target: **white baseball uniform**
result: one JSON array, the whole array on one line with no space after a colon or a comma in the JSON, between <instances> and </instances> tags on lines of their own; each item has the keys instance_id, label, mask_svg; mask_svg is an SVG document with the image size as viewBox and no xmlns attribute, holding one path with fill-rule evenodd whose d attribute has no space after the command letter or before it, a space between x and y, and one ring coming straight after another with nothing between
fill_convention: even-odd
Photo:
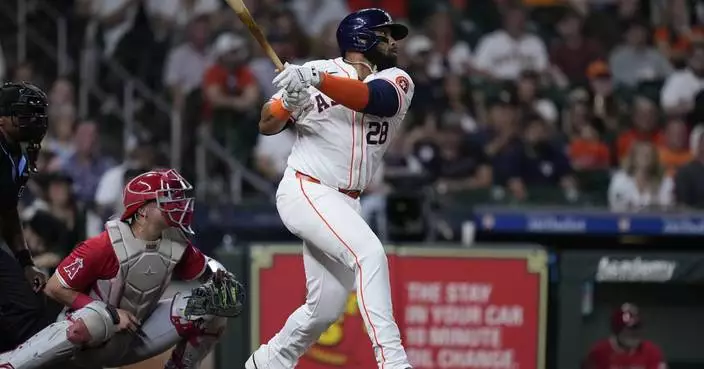
<instances>
[{"instance_id":1,"label":"white baseball uniform","mask_svg":"<svg viewBox=\"0 0 704 369\"><path fill-rule=\"evenodd\" d=\"M410 367L393 315L387 259L381 242L360 215L359 194L372 179L375 172L381 165L384 153L400 127L413 97L414 87L411 78L401 69L391 68L370 75L364 80L385 79L395 86L400 107L393 117L380 117L353 111L333 101L314 87L310 87L310 104L304 107L304 112L293 126L297 137L288 160L288 166L277 192L277 209L285 226L304 241L303 250L308 295L305 304L292 313L282 329L267 343L254 352L246 364L247 369L289 369L294 367L301 356L342 313L349 291L356 289L360 310L373 346L379 369L404 369ZM359 78L354 67L338 59L311 61L306 65L339 77Z\"/></svg>"}]
</instances>

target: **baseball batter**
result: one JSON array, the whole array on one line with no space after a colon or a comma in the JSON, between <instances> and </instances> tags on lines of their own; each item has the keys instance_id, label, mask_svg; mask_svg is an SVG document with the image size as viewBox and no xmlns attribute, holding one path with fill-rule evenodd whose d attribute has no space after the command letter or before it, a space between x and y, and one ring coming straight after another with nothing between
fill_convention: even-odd
<instances>
[{"instance_id":1,"label":"baseball batter","mask_svg":"<svg viewBox=\"0 0 704 369\"><path fill-rule=\"evenodd\" d=\"M190 226L193 209L193 198L187 195L193 188L176 170L157 170L141 174L130 181L124 190L123 203L125 210L120 219L107 221L104 232L78 245L71 254L62 261L46 286L46 294L67 306L56 321L13 350L0 355L0 368L13 369L42 368L69 360L81 367L120 367L145 360L176 346L165 368L196 369L201 361L214 347L226 324L226 318L240 313L244 297L241 285L216 261L204 255L187 240L185 233L192 233ZM178 291L173 298L160 300L173 274L187 280L198 280L204 284L192 291Z\"/></svg>"},{"instance_id":2,"label":"baseball batter","mask_svg":"<svg viewBox=\"0 0 704 369\"><path fill-rule=\"evenodd\" d=\"M337 39L342 58L312 61L300 66L290 64L272 81L279 91L263 108L260 129L261 134L276 134L287 128L294 129L298 136L288 160L288 166L277 192L277 209L285 226L303 240L304 265L308 292L306 303L293 312L280 332L254 352L245 365L247 369L289 369L295 367L299 359L315 341L342 313L349 291L356 289L360 308L380 369L410 368L393 315L387 259L381 242L361 217L359 196L376 171L389 144L399 130L414 93L413 82L406 72L396 67L397 41L407 37L408 31L405 26L394 23L388 13L380 9L364 9L349 15L342 20L337 31Z\"/></svg>"}]
</instances>

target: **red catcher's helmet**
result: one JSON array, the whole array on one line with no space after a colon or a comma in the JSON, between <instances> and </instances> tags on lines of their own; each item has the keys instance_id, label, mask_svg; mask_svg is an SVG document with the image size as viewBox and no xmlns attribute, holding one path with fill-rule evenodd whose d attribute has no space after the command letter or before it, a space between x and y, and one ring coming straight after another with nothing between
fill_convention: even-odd
<instances>
[{"instance_id":1,"label":"red catcher's helmet","mask_svg":"<svg viewBox=\"0 0 704 369\"><path fill-rule=\"evenodd\" d=\"M611 328L614 333L618 333L627 328L639 328L642 322L640 316L639 310L637 306L631 303L624 303L618 308L613 311L611 318Z\"/></svg>"},{"instance_id":2,"label":"red catcher's helmet","mask_svg":"<svg viewBox=\"0 0 704 369\"><path fill-rule=\"evenodd\" d=\"M168 225L182 229L186 233L193 234L191 227L194 205L194 198L188 196L194 187L187 181L174 169L161 169L147 172L139 175L134 178L125 186L123 194L123 204L125 209L121 217L122 222L129 219L144 205L154 200L162 213Z\"/></svg>"}]
</instances>

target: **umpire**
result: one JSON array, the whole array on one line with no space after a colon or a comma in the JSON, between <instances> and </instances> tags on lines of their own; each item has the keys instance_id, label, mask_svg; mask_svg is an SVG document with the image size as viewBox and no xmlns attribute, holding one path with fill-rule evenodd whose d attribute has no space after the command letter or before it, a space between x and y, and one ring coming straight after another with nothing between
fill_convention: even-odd
<instances>
[{"instance_id":1,"label":"umpire","mask_svg":"<svg viewBox=\"0 0 704 369\"><path fill-rule=\"evenodd\" d=\"M44 313L44 296L40 293L46 282L46 276L35 267L25 241L17 207L19 198L30 174L37 172L36 161L42 140L48 128L47 112L48 102L47 96L40 88L28 83L6 83L0 89L0 235L14 255L0 249L0 352L11 350L45 327L48 323ZM20 145L25 143L25 149Z\"/></svg>"}]
</instances>

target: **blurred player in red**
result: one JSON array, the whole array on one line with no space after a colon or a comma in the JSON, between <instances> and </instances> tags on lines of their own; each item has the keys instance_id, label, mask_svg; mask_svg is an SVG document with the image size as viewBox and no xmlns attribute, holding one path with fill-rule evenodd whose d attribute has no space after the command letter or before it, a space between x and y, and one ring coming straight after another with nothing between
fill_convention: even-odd
<instances>
[{"instance_id":1,"label":"blurred player in red","mask_svg":"<svg viewBox=\"0 0 704 369\"><path fill-rule=\"evenodd\" d=\"M624 303L612 313L611 320L612 335L595 343L592 347L584 363L584 369L667 369L662 352L658 345L651 341L643 339L641 330L642 322L637 306L630 303Z\"/></svg>"}]
</instances>

